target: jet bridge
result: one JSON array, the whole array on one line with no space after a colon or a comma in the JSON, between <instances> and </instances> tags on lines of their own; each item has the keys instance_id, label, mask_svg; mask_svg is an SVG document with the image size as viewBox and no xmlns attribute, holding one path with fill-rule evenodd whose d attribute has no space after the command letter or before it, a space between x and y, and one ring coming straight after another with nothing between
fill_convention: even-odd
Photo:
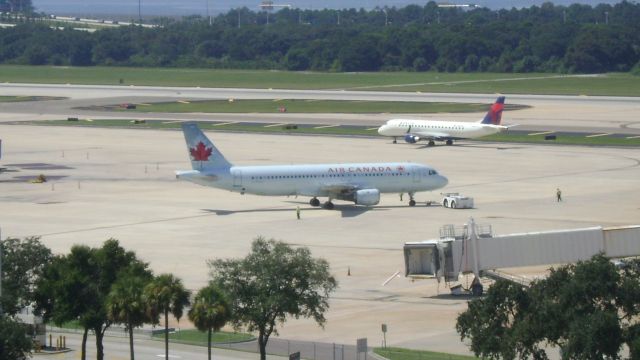
<instances>
[{"instance_id":1,"label":"jet bridge","mask_svg":"<svg viewBox=\"0 0 640 360\"><path fill-rule=\"evenodd\" d=\"M475 277L472 287L475 293L482 293L482 287L479 282L479 278L482 273L495 269L577 262L587 260L599 253L603 253L606 257L613 258L640 256L640 225L607 228L599 227L541 232L536 232L494 236L490 226L477 225L471 218L469 223L459 227L451 225L444 226L440 231L440 239L405 243L404 247L405 267L405 276L413 278L436 278L439 282L443 279L447 282L457 281L460 274L474 273Z\"/></svg>"}]
</instances>

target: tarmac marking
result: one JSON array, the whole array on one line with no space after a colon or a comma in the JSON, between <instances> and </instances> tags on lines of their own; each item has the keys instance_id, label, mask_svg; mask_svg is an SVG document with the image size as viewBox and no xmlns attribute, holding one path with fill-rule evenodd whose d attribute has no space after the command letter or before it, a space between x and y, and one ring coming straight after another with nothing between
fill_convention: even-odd
<instances>
[{"instance_id":1,"label":"tarmac marking","mask_svg":"<svg viewBox=\"0 0 640 360\"><path fill-rule=\"evenodd\" d=\"M528 136L543 135L554 133L554 131L547 131L545 132L533 133L529 133Z\"/></svg>"},{"instance_id":2,"label":"tarmac marking","mask_svg":"<svg viewBox=\"0 0 640 360\"><path fill-rule=\"evenodd\" d=\"M190 103L189 101L181 100L176 101L179 103L186 104L190 104Z\"/></svg>"},{"instance_id":3,"label":"tarmac marking","mask_svg":"<svg viewBox=\"0 0 640 360\"><path fill-rule=\"evenodd\" d=\"M590 138L606 136L611 135L611 133L603 133L601 134L596 134L584 136L587 138Z\"/></svg>"},{"instance_id":4,"label":"tarmac marking","mask_svg":"<svg viewBox=\"0 0 640 360\"><path fill-rule=\"evenodd\" d=\"M627 138L625 139L635 139L640 138L640 135L636 136L625 137Z\"/></svg>"},{"instance_id":5,"label":"tarmac marking","mask_svg":"<svg viewBox=\"0 0 640 360\"><path fill-rule=\"evenodd\" d=\"M180 120L176 120L178 121L167 121L161 123L163 124L168 124L181 123L184 121Z\"/></svg>"},{"instance_id":6,"label":"tarmac marking","mask_svg":"<svg viewBox=\"0 0 640 360\"><path fill-rule=\"evenodd\" d=\"M264 128L274 127L288 125L285 123L275 123L277 124L272 124L264 126Z\"/></svg>"},{"instance_id":7,"label":"tarmac marking","mask_svg":"<svg viewBox=\"0 0 640 360\"><path fill-rule=\"evenodd\" d=\"M238 123L236 122L225 122L221 123L217 123L211 125L213 126L219 126L230 125Z\"/></svg>"},{"instance_id":8,"label":"tarmac marking","mask_svg":"<svg viewBox=\"0 0 640 360\"><path fill-rule=\"evenodd\" d=\"M335 125L326 125L322 126L314 127L314 129L320 129L327 128L338 127L342 125L337 124Z\"/></svg>"}]
</instances>

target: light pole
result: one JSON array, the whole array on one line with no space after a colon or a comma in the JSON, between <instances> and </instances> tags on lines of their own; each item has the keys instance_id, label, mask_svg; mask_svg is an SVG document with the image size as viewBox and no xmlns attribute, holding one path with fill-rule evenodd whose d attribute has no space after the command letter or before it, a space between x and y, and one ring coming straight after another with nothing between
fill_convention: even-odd
<instances>
[{"instance_id":1,"label":"light pole","mask_svg":"<svg viewBox=\"0 0 640 360\"><path fill-rule=\"evenodd\" d=\"M209 4L209 0L206 0L206 14L208 18L209 22L209 26L213 25L212 24L212 18L210 14Z\"/></svg>"},{"instance_id":2,"label":"light pole","mask_svg":"<svg viewBox=\"0 0 640 360\"><path fill-rule=\"evenodd\" d=\"M141 10L141 0L138 0L138 12L139 18L139 22L142 26Z\"/></svg>"},{"instance_id":3,"label":"light pole","mask_svg":"<svg viewBox=\"0 0 640 360\"><path fill-rule=\"evenodd\" d=\"M608 25L608 18L609 12L607 11L604 12L605 16L605 24Z\"/></svg>"}]
</instances>

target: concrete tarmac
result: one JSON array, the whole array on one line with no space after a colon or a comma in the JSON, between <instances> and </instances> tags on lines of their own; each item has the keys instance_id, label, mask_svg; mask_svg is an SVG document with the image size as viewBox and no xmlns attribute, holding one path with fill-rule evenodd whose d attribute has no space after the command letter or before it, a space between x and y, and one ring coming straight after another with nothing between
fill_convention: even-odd
<instances>
[{"instance_id":1,"label":"concrete tarmac","mask_svg":"<svg viewBox=\"0 0 640 360\"><path fill-rule=\"evenodd\" d=\"M121 112L79 109L96 105L111 105L123 103L144 103L183 100L258 99L301 99L371 101L451 102L492 103L497 94L423 93L386 91L318 90L244 89L180 87L85 85L43 84L16 84L2 83L0 87L0 96L55 96L68 98L63 100L9 103L0 103L0 121L63 119L67 117L184 120L201 120L270 122L304 124L351 125L379 126L391 118L411 118L477 122L484 116L484 112L459 114L291 114L278 113L276 105L272 114L212 114L196 113L184 114ZM516 111L505 111L502 121L507 124L519 124L518 130L543 131L560 131L571 132L640 134L640 122L637 117L640 110L640 100L636 97L604 96L570 96L548 95L506 94L508 104L528 105L532 108Z\"/></svg>"},{"instance_id":2,"label":"concrete tarmac","mask_svg":"<svg viewBox=\"0 0 640 360\"><path fill-rule=\"evenodd\" d=\"M309 207L307 198L263 197L237 194L176 181L173 170L189 168L188 155L181 132L175 131L10 125L0 123L0 132L3 143L2 166L14 171L0 174L0 222L3 237L42 236L42 241L56 253L66 253L74 243L99 247L104 240L114 237L149 263L155 273L173 272L195 291L209 280L207 260L246 256L253 238L262 236L309 247L314 255L327 259L341 286L333 295L324 330L309 320L289 320L278 330L282 338L354 344L357 338L367 337L372 347L382 342L381 323L388 324L387 344L394 346L467 354L468 350L454 330L456 315L466 309L466 299L449 297L447 287L432 280L412 282L400 276L382 287L382 283L397 271L404 271L402 248L403 243L437 238L440 226L447 224L463 225L471 216L480 224L491 224L495 234L602 226L637 224L640 217L640 155L636 149L543 145L460 142L455 146L418 147L407 144L391 144L389 139L217 133L207 133L231 162L240 165L346 162L411 161L429 164L449 178L449 185L441 191L457 191L475 197L476 209L458 210L424 206L424 201L440 199L438 192L417 194L418 206L411 208L395 194L383 194L380 205L368 209L337 201L333 211ZM40 185L25 181L42 173L51 180ZM564 202L555 202L556 187L562 188ZM520 275L538 274L541 269L520 269ZM302 220L296 220L296 206L301 206ZM471 278L461 278L462 285L469 285Z\"/></svg>"}]
</instances>

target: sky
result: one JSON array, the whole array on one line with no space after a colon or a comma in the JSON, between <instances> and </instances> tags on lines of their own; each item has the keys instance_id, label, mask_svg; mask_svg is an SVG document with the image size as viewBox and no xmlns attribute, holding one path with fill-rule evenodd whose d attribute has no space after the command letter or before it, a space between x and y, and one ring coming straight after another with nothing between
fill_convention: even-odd
<instances>
[{"instance_id":1,"label":"sky","mask_svg":"<svg viewBox=\"0 0 640 360\"><path fill-rule=\"evenodd\" d=\"M31 0L38 12L42 12L60 15L72 15L81 14L87 16L116 15L137 17L138 11L138 0ZM181 16L198 14L206 15L208 5L211 13L216 14L226 12L230 9L245 6L251 9L259 10L260 0L140 0L141 7L143 16ZM318 1L306 0L274 0L274 4L288 4L295 8L310 9L317 9L330 8L334 9L351 8L359 8L372 9L376 7L402 7L411 4L425 5L428 0L327 0ZM488 7L492 9L518 7L527 7L533 5L540 5L544 0L449 0L444 2L459 4L475 4ZM553 3L560 5L566 5L577 2L594 5L601 2L614 3L618 1L596 0L558 0Z\"/></svg>"}]
</instances>

